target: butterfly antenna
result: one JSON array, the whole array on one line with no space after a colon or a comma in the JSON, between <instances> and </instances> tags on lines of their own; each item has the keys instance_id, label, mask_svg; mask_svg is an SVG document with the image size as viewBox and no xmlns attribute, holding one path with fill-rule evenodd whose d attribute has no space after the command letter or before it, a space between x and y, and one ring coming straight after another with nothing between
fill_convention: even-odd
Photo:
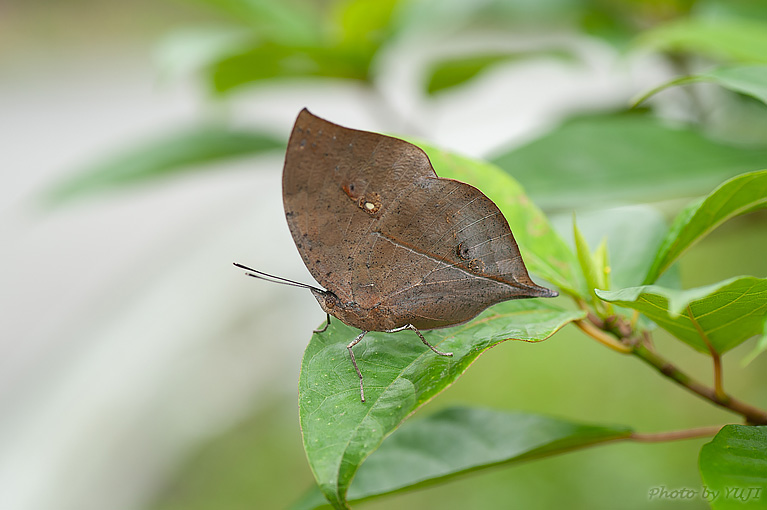
<instances>
[{"instance_id":1,"label":"butterfly antenna","mask_svg":"<svg viewBox=\"0 0 767 510\"><path fill-rule=\"evenodd\" d=\"M295 281L256 270L238 263L233 263L233 265L246 271L246 275L269 282L274 283L293 286L317 291L323 293L327 292L325 290L303 283Z\"/></svg>"}]
</instances>

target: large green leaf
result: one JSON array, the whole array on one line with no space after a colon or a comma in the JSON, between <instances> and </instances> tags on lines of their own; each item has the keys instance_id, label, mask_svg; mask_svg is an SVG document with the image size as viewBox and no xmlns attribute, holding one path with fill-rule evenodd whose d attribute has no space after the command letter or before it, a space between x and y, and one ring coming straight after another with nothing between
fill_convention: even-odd
<instances>
[{"instance_id":1,"label":"large green leaf","mask_svg":"<svg viewBox=\"0 0 767 510\"><path fill-rule=\"evenodd\" d=\"M645 284L651 283L691 246L725 221L736 216L767 207L767 170L748 173L738 176L722 184L702 200L691 204L680 213L674 221L660 247L644 281Z\"/></svg>"},{"instance_id":2,"label":"large green leaf","mask_svg":"<svg viewBox=\"0 0 767 510\"><path fill-rule=\"evenodd\" d=\"M527 268L532 272L554 284L568 294L584 297L589 295L576 258L572 251L553 229L545 215L528 197L518 182L493 164L460 156L425 145L419 144L427 153L437 174L441 177L454 179L471 184L479 189L497 205L509 223Z\"/></svg>"},{"instance_id":3,"label":"large green leaf","mask_svg":"<svg viewBox=\"0 0 767 510\"><path fill-rule=\"evenodd\" d=\"M517 300L499 304L484 312L471 322L450 328L425 332L426 339L441 350L454 352L452 357L439 356L424 346L413 332L406 331L395 334L371 333L357 346L356 357L365 382L366 403L360 402L358 379L345 346L360 332L335 320L324 333L314 334L304 354L299 384L299 411L305 449L310 466L323 493L336 508L345 508L346 490L360 465L405 419L422 405L454 382L482 352L507 339L539 341L548 337L566 324L583 316L582 311L568 311L539 300Z\"/></svg>"},{"instance_id":4,"label":"large green leaf","mask_svg":"<svg viewBox=\"0 0 767 510\"><path fill-rule=\"evenodd\" d=\"M686 290L678 290L652 285L629 288L612 291L595 291L601 299L637 310L645 315L661 327L700 352L709 353L709 349L688 314L688 306L695 320L718 353L724 353L750 338L762 333L763 323L767 314L767 279L741 276L729 279L712 285Z\"/></svg>"},{"instance_id":5,"label":"large green leaf","mask_svg":"<svg viewBox=\"0 0 767 510\"><path fill-rule=\"evenodd\" d=\"M749 65L747 66L731 66L716 68L704 73L673 79L659 86L644 94L636 101L637 105L653 95L672 86L683 85L692 83L705 82L714 83L733 91L751 96L767 104L767 65Z\"/></svg>"},{"instance_id":6,"label":"large green leaf","mask_svg":"<svg viewBox=\"0 0 767 510\"><path fill-rule=\"evenodd\" d=\"M691 19L673 22L643 33L639 40L640 44L659 50L693 53L728 62L759 63L767 63L767 23L758 20L730 19Z\"/></svg>"},{"instance_id":7,"label":"large green leaf","mask_svg":"<svg viewBox=\"0 0 767 510\"><path fill-rule=\"evenodd\" d=\"M349 490L349 501L357 501L384 494L421 487L474 471L558 454L604 442L628 437L632 431L626 427L586 425L540 415L475 408L457 407L445 409L426 418L406 423L383 443L361 466ZM308 510L327 506L327 501L315 486L292 510Z\"/></svg>"},{"instance_id":8,"label":"large green leaf","mask_svg":"<svg viewBox=\"0 0 767 510\"><path fill-rule=\"evenodd\" d=\"M746 510L767 508L767 426L727 425L720 430L713 440L702 447L699 458L699 468L708 493L707 499L714 510L724 510L739 509Z\"/></svg>"},{"instance_id":9,"label":"large green leaf","mask_svg":"<svg viewBox=\"0 0 767 510\"><path fill-rule=\"evenodd\" d=\"M728 178L741 173L765 167L767 160L767 148L743 148L719 143L707 138L692 128L674 127L646 114L634 113L591 116L572 119L542 138L493 158L493 162L515 177L539 205L545 208L568 208L597 201L601 204L630 200L658 200L706 192Z\"/></svg>"},{"instance_id":10,"label":"large green leaf","mask_svg":"<svg viewBox=\"0 0 767 510\"><path fill-rule=\"evenodd\" d=\"M261 154L265 152L284 148L284 142L264 133L252 131L235 130L223 127L205 127L161 138L119 154L79 173L62 182L51 191L49 198L56 202L132 183L150 180L170 174L190 171L201 165L236 157Z\"/></svg>"}]
</instances>

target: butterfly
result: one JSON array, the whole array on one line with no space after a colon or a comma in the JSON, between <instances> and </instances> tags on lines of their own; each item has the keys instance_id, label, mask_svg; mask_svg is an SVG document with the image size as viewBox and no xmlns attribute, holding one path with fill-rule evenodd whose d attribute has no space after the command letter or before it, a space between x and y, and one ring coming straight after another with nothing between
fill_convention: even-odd
<instances>
[{"instance_id":1,"label":"butterfly","mask_svg":"<svg viewBox=\"0 0 767 510\"><path fill-rule=\"evenodd\" d=\"M331 316L362 332L346 346L359 380L361 401L365 402L363 380L352 348L370 331L396 332L411 329L436 355L453 356L432 346L420 332L467 322L491 305L511 299L557 296L557 292L537 285L530 278L508 223L496 205L479 190L463 182L438 177L424 151L409 142L380 134L346 128L317 117L304 108L298 116L288 142L283 173L283 201L288 227L306 267L322 288L280 278L240 265L250 276L309 289L328 316L321 334L328 328Z\"/></svg>"}]
</instances>

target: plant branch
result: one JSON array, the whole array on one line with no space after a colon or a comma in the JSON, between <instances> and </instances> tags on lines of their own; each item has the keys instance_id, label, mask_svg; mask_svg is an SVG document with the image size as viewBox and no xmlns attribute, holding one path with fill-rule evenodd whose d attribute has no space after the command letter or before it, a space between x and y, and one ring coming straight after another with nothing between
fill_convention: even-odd
<instances>
[{"instance_id":1,"label":"plant branch","mask_svg":"<svg viewBox=\"0 0 767 510\"><path fill-rule=\"evenodd\" d=\"M586 334L596 340L603 345L623 354L628 354L632 353L632 348L629 346L622 343L604 331L598 328L590 322L582 319L574 321L574 324Z\"/></svg>"},{"instance_id":2,"label":"plant branch","mask_svg":"<svg viewBox=\"0 0 767 510\"><path fill-rule=\"evenodd\" d=\"M690 391L710 401L719 406L741 415L746 418L747 423L755 425L767 425L767 412L731 397L722 400L714 390L693 379L664 358L640 343L634 346L633 354L657 370L662 374L676 382Z\"/></svg>"},{"instance_id":3,"label":"plant branch","mask_svg":"<svg viewBox=\"0 0 767 510\"><path fill-rule=\"evenodd\" d=\"M656 352L652 344L649 334L645 331L640 332L641 336L637 337L630 323L618 316L613 316L602 319L589 310L587 304L581 300L577 300L578 307L588 312L587 319L573 321L579 329L602 344L618 352L635 355L664 375L690 391L730 411L743 416L748 424L757 425L767 425L767 412L729 396L723 391L722 384L721 358L690 312L690 316L710 350L715 364L715 383L718 389L708 387L692 378Z\"/></svg>"},{"instance_id":4,"label":"plant branch","mask_svg":"<svg viewBox=\"0 0 767 510\"><path fill-rule=\"evenodd\" d=\"M725 401L729 399L729 397L724 390L723 385L723 378L721 360L721 356L716 350L705 332L695 318L690 306L688 304L687 308L688 316L696 329L699 335L708 348L713 360L714 376L714 390L717 396L720 400Z\"/></svg>"},{"instance_id":5,"label":"plant branch","mask_svg":"<svg viewBox=\"0 0 767 510\"><path fill-rule=\"evenodd\" d=\"M640 442L661 442L706 437L714 436L724 425L716 425L714 426L702 427L683 430L655 433L648 433L644 434L638 433L631 433L628 439Z\"/></svg>"}]
</instances>

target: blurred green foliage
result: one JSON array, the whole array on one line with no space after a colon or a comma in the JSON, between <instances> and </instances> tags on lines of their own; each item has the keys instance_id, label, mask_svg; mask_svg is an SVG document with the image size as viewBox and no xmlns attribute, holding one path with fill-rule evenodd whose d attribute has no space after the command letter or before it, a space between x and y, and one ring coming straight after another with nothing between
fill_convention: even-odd
<instances>
[{"instance_id":1,"label":"blurred green foliage","mask_svg":"<svg viewBox=\"0 0 767 510\"><path fill-rule=\"evenodd\" d=\"M167 76L182 72L196 72L214 96L224 99L264 82L322 79L348 80L375 90L379 79L375 59L415 33L470 31L477 28L508 32L535 26L541 30L578 29L623 48L660 52L683 76L659 87L655 92L678 82L708 81L764 101L766 88L767 8L748 3L683 0L621 0L606 2L595 0L484 0L476 3L459 0L293 0L187 0L206 7L229 22L215 27L186 28L168 35L158 51L159 71ZM566 121L560 128L528 145L495 155L492 160L514 176L543 208L577 206L601 197L610 200L659 200L690 192L701 193L732 175L762 167L767 153L767 135L757 136L749 148L716 138L718 131L732 131L725 116L721 129L709 122L672 126L654 111L631 115L616 112L586 115ZM195 143L182 143L185 134L172 133L135 150L94 166L60 185L54 194L74 198L95 189L124 184L128 166L137 181L209 162L213 156ZM485 50L442 55L424 68L421 83L424 100L464 85L490 68L536 58L576 58L566 47L489 53ZM232 143L227 143L225 128L215 134L215 158L259 154L274 136L259 131L248 134L232 129ZM703 58L725 66L687 77L689 66ZM151 157L164 151L165 142L173 158ZM241 141L249 135L254 143L249 151ZM707 111L715 106L695 103L695 107ZM748 132L748 124L739 123L739 129ZM734 63L750 65L732 69Z\"/></svg>"},{"instance_id":2,"label":"blurred green foliage","mask_svg":"<svg viewBox=\"0 0 767 510\"><path fill-rule=\"evenodd\" d=\"M644 111L594 111L572 117L538 139L496 155L492 161L519 180L537 203L548 210L611 204L617 201L649 202L705 193L729 177L752 178L767 166L767 136L758 131L747 141L724 137L731 107L718 117L707 114L718 106L748 97L760 117L767 114L767 2L711 0L323 0L193 0L227 22L224 26L169 35L159 53L162 73L195 71L214 99L222 102L263 82L328 79L345 80L373 90L379 85L378 59L414 34L433 32L466 33L479 29L510 33L522 29L576 32L627 53L648 52L663 60L678 75L642 96L649 106ZM582 307L587 301L609 334L613 301L638 310L671 334L657 333L658 346L707 375L709 359L693 358L680 340L710 354L691 338L691 324L669 326L670 303L683 295L693 312L720 311L738 302L737 314L754 316L730 344L712 332L734 317L698 322L711 337L716 356L755 335L765 314L763 292L755 297L748 291L764 285L764 278L738 278L705 288L694 295L659 285L657 278L691 246L727 219L763 206L763 199L735 194L707 209L718 198L717 192L682 212L663 239L655 221L635 230L630 219L605 218L600 229L616 236L590 248L584 231L576 230L574 252L557 237L543 250L530 246L533 271L555 283ZM733 419L703 402L688 403L689 394L666 393L669 383L628 360L563 333L555 351L551 341L524 352L518 347L476 363L485 369L469 371L461 390L449 389L441 405L459 400L479 400L483 405L561 414L589 422L622 422L638 428L675 428ZM499 497L522 507L646 507L649 480L689 487L700 484L692 462L700 442L644 449L628 445L549 460L525 470L506 471L381 503L409 502L415 507L465 508L469 501L459 493L469 487L473 506L492 507ZM286 435L259 425L221 438L222 449L203 452L156 503L155 508L243 508L284 505L296 500L310 478L294 447L285 459L275 447ZM87 170L53 190L58 198L71 198L130 182L148 181L172 172L176 175L222 158L257 155L283 145L265 133L222 128L169 135ZM512 66L521 59L571 55L565 50L444 55L424 67L419 93L426 102L469 82L495 66ZM754 258L753 238L766 242L763 218L729 242L725 277L739 273L742 261ZM378 443L356 450L341 480L316 469L317 481L340 509L353 474ZM680 84L692 85L678 89L687 96L685 122L670 122L660 102L650 101L661 90ZM718 446L741 432L728 426L700 455L704 481L726 478L717 469ZM763 356L752 361L753 384L733 385L743 399L767 403L758 385L766 373ZM516 207L503 208L510 221L543 217L520 190ZM468 182L482 182L491 173L483 162L460 160ZM720 87L718 96L698 96L694 84L703 80ZM712 275L722 268L697 263L692 280ZM514 231L523 246L534 228L520 221ZM538 429L523 430L507 430L523 443ZM631 327L650 332L651 322L631 319ZM401 423L396 419L378 432L381 440ZM677 502L653 501L654 508L674 508ZM629 310L617 310L625 324L633 316ZM748 122L736 120L743 132L755 131ZM435 478L464 473L464 465ZM498 459L489 459L472 468L491 467ZM289 412L281 405L275 414L281 421ZM761 435L753 449L767 451ZM753 267L765 270L763 252ZM452 377L429 394L449 388ZM705 502L697 499L688 508L705 508ZM634 234L618 244L614 239L626 232ZM269 422L264 410L253 422ZM298 482L290 473L304 468ZM658 285L636 290L646 275L644 283ZM495 193L519 189L515 183ZM746 461L727 459L738 468ZM277 443L253 436L262 433Z\"/></svg>"}]
</instances>

